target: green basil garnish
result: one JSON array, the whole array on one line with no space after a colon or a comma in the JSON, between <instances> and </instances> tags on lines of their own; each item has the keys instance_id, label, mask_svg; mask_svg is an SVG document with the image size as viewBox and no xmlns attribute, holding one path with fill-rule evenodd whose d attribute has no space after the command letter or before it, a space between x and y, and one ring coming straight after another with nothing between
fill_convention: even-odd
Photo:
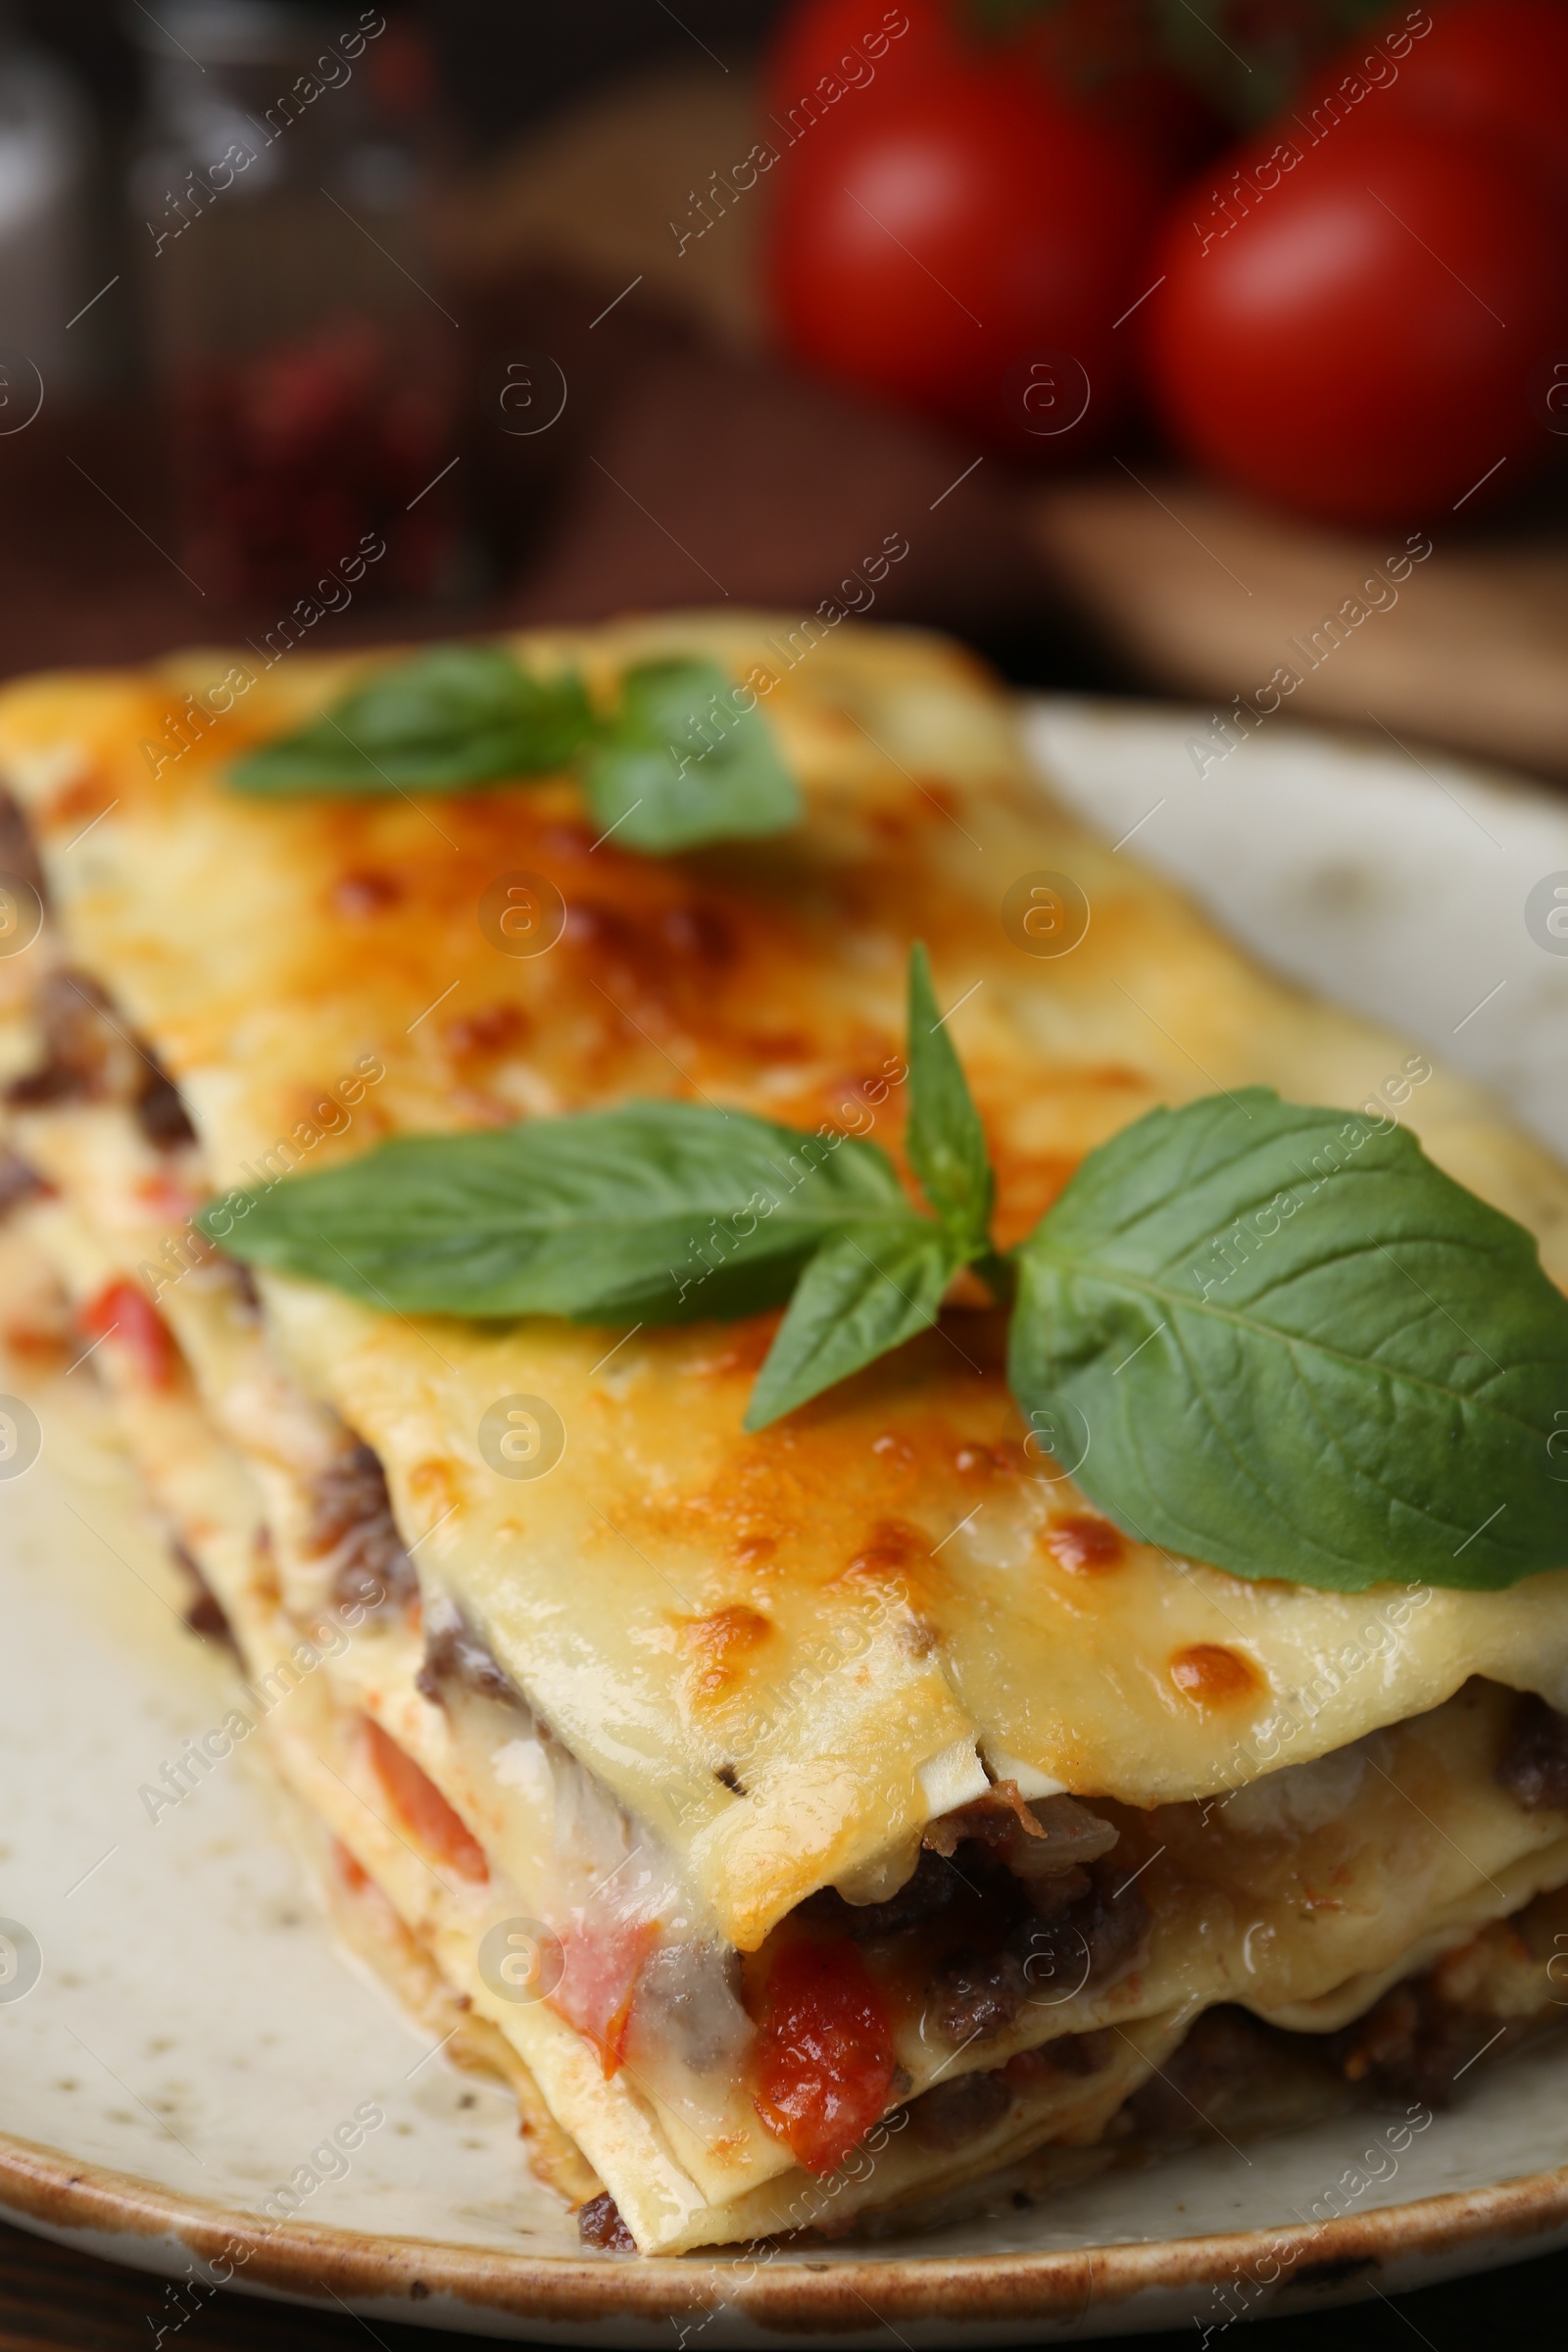
<instances>
[{"instance_id":1,"label":"green basil garnish","mask_svg":"<svg viewBox=\"0 0 1568 2352\"><path fill-rule=\"evenodd\" d=\"M907 1017L909 1107L905 1148L938 1221L906 1210L903 1221L843 1231L808 1263L760 1375L746 1416L747 1429L760 1429L935 1323L948 1286L960 1267L991 1255L989 1218L993 1182L984 1135L960 1064L937 1013L926 950L917 942L910 954Z\"/></svg>"},{"instance_id":2,"label":"green basil garnish","mask_svg":"<svg viewBox=\"0 0 1568 2352\"><path fill-rule=\"evenodd\" d=\"M897 1225L850 1229L824 1246L807 1266L753 1391L744 1423L749 1431L761 1429L935 1324L949 1281L965 1259L950 1234L929 1219L908 1215Z\"/></svg>"},{"instance_id":3,"label":"green basil garnish","mask_svg":"<svg viewBox=\"0 0 1568 2352\"><path fill-rule=\"evenodd\" d=\"M490 1318L533 1313L595 1322L631 1318L653 1323L752 1313L785 1300L809 1256L844 1228L905 1223L912 1216L887 1156L871 1144L841 1138L836 1147L738 1110L658 1100L487 1132L393 1139L344 1165L232 1197L202 1211L203 1228L247 1261L309 1277L400 1311Z\"/></svg>"},{"instance_id":4,"label":"green basil garnish","mask_svg":"<svg viewBox=\"0 0 1568 2352\"><path fill-rule=\"evenodd\" d=\"M231 765L229 782L255 795L377 795L392 790L453 791L559 771L572 760L591 732L592 715L581 680L570 670L543 680L529 675L498 647L455 644L435 649L371 679L298 732L251 751Z\"/></svg>"},{"instance_id":5,"label":"green basil garnish","mask_svg":"<svg viewBox=\"0 0 1568 2352\"><path fill-rule=\"evenodd\" d=\"M1150 1114L1091 1153L1025 1244L1001 1260L988 1233L994 1181L982 1130L917 946L910 958L907 1152L934 1215L916 1209L878 1146L686 1102L646 1102L486 1133L394 1140L340 1167L229 1196L201 1212L204 1230L235 1255L402 1312L658 1324L790 1304L754 1389L745 1425L760 1430L934 1324L953 1276L973 1264L1004 1301L1013 1290L1008 1378L1035 1429L1077 1418L1089 1438L1076 1482L1129 1535L1238 1574L1349 1591L1392 1580L1486 1590L1568 1564L1568 1487L1548 1449L1568 1408L1568 1301L1544 1276L1532 1236L1436 1169L1407 1132L1341 1112L1287 1104L1261 1087Z\"/></svg>"},{"instance_id":6,"label":"green basil garnish","mask_svg":"<svg viewBox=\"0 0 1568 2352\"><path fill-rule=\"evenodd\" d=\"M1544 1273L1532 1236L1433 1166L1409 1132L1250 1090L1149 1114L1090 1154L1021 1250L1009 1357L1010 1386L1026 1414L1076 1407L1091 1435L1077 1483L1134 1535L1234 1572L1351 1591L1386 1579L1483 1589L1568 1564L1568 1493L1547 1450L1557 1409L1568 1405L1568 1302Z\"/></svg>"},{"instance_id":7,"label":"green basil garnish","mask_svg":"<svg viewBox=\"0 0 1568 2352\"><path fill-rule=\"evenodd\" d=\"M976 1254L988 1249L994 1183L986 1142L966 1079L936 1004L925 947L917 942L910 956L907 1048L911 1078L906 1148L910 1162L937 1213L964 1245L972 1245Z\"/></svg>"},{"instance_id":8,"label":"green basil garnish","mask_svg":"<svg viewBox=\"0 0 1568 2352\"><path fill-rule=\"evenodd\" d=\"M575 770L601 832L634 850L664 856L714 840L771 834L799 822L802 797L753 698L747 707L716 664L696 659L633 664L622 677L619 707L608 719L596 717L579 675L569 670L536 678L498 646L456 645L435 649L370 679L302 729L240 757L228 771L232 786L256 796L375 795L393 791L462 791Z\"/></svg>"},{"instance_id":9,"label":"green basil garnish","mask_svg":"<svg viewBox=\"0 0 1568 2352\"><path fill-rule=\"evenodd\" d=\"M797 824L802 812L801 792L777 753L768 723L755 708L742 710L727 677L710 662L675 661L640 665L626 672L619 714L587 754L584 783L597 823L627 848L666 856L715 839L773 834Z\"/></svg>"}]
</instances>

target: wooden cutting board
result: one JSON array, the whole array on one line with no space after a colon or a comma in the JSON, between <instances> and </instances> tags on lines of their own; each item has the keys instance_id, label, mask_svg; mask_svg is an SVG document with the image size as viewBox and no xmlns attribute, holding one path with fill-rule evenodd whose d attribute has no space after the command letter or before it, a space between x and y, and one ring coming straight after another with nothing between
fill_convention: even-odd
<instances>
[{"instance_id":1,"label":"wooden cutting board","mask_svg":"<svg viewBox=\"0 0 1568 2352\"><path fill-rule=\"evenodd\" d=\"M1043 560L1107 638L1151 682L1208 701L1236 726L1251 728L1279 710L1429 740L1553 776L1568 775L1568 531L1556 515L1489 530L1438 518L1425 531L1356 535L1320 530L1251 505L1207 484L1139 469L1138 479L1112 467L1107 473L1036 491L1032 531Z\"/></svg>"}]
</instances>

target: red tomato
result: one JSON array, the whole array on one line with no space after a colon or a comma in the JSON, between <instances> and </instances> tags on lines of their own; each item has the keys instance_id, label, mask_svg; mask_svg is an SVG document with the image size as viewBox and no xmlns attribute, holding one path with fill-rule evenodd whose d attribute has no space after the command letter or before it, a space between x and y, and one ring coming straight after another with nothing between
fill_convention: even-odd
<instances>
[{"instance_id":1,"label":"red tomato","mask_svg":"<svg viewBox=\"0 0 1568 2352\"><path fill-rule=\"evenodd\" d=\"M895 2054L886 2011L859 1951L847 1941L817 1943L804 1939L786 1944L773 1961L765 1984L755 2066L755 2105L766 2128L787 2144L798 2163L817 2176L828 2176L880 2119L890 2099L895 2072Z\"/></svg>"},{"instance_id":2,"label":"red tomato","mask_svg":"<svg viewBox=\"0 0 1568 2352\"><path fill-rule=\"evenodd\" d=\"M1013 17L1003 49L1027 64L1060 100L1123 141L1136 162L1170 183L1232 136L1226 122L1189 80L1171 69L1159 0L1051 0L1051 5L1020 10ZM974 21L975 0L955 0Z\"/></svg>"},{"instance_id":3,"label":"red tomato","mask_svg":"<svg viewBox=\"0 0 1568 2352\"><path fill-rule=\"evenodd\" d=\"M128 1353L143 1383L155 1389L171 1386L179 1363L178 1348L164 1319L138 1285L125 1279L108 1283L83 1309L80 1316L81 1327L89 1340L110 1339Z\"/></svg>"},{"instance_id":4,"label":"red tomato","mask_svg":"<svg viewBox=\"0 0 1568 2352\"><path fill-rule=\"evenodd\" d=\"M484 1884L489 1875L484 1851L426 1773L368 1716L364 1720L370 1758L385 1793L406 1826L430 1855L472 1884Z\"/></svg>"},{"instance_id":5,"label":"red tomato","mask_svg":"<svg viewBox=\"0 0 1568 2352\"><path fill-rule=\"evenodd\" d=\"M650 1922L625 1921L568 1930L562 1940L562 1972L550 2004L575 2028L595 2042L607 2080L622 2065L638 1975L659 1932Z\"/></svg>"},{"instance_id":6,"label":"red tomato","mask_svg":"<svg viewBox=\"0 0 1568 2352\"><path fill-rule=\"evenodd\" d=\"M1046 458L1077 457L1113 419L1125 394L1131 339L1114 325L1141 289L1131 283L1156 201L1152 178L1131 168L1118 141L1021 83L959 69L909 75L872 101L843 105L783 158L774 173L769 270L776 318L795 353L840 379L972 429L994 444Z\"/></svg>"},{"instance_id":7,"label":"red tomato","mask_svg":"<svg viewBox=\"0 0 1568 2352\"><path fill-rule=\"evenodd\" d=\"M351 1892L359 1893L370 1884L368 1875L349 1848L340 1840L333 1838L331 1849L333 1860L341 1878Z\"/></svg>"},{"instance_id":8,"label":"red tomato","mask_svg":"<svg viewBox=\"0 0 1568 2352\"><path fill-rule=\"evenodd\" d=\"M944 67L957 59L959 46L944 0L904 0L902 5L887 8L880 0L807 0L787 11L764 65L762 94L764 108L774 125L799 127L812 118L814 107L800 111L808 98L837 104L820 85L830 75L846 98L861 94L874 83L902 77L912 68Z\"/></svg>"},{"instance_id":9,"label":"red tomato","mask_svg":"<svg viewBox=\"0 0 1568 2352\"><path fill-rule=\"evenodd\" d=\"M1373 137L1343 122L1287 169L1272 137L1227 160L1242 175L1224 174L1234 225L1202 180L1173 210L1149 270L1166 280L1146 308L1151 385L1168 430L1189 455L1227 479L1308 513L1351 522L1438 522L1462 503L1467 515L1517 482L1549 445L1527 404L1531 368L1564 336L1568 287L1551 207L1536 175L1492 150L1423 129L1383 127Z\"/></svg>"},{"instance_id":10,"label":"red tomato","mask_svg":"<svg viewBox=\"0 0 1568 2352\"><path fill-rule=\"evenodd\" d=\"M1352 41L1298 101L1286 121L1321 126L1348 104L1371 125L1413 124L1490 136L1535 166L1568 198L1568 7L1563 0L1454 0L1432 13L1429 31L1411 40L1402 58L1391 53L1389 42L1405 49L1408 17L1403 9Z\"/></svg>"},{"instance_id":11,"label":"red tomato","mask_svg":"<svg viewBox=\"0 0 1568 2352\"><path fill-rule=\"evenodd\" d=\"M1172 72L1160 54L1148 0L1061 0L1047 12L1020 15L1004 33L986 36L966 0L906 0L899 7L879 10L874 0L801 0L784 17L763 71L763 100L772 127L800 136L817 100L837 106L836 88L846 98L931 72L969 71L1028 79L1125 143L1138 167L1172 181L1225 140L1225 122L1191 84Z\"/></svg>"}]
</instances>

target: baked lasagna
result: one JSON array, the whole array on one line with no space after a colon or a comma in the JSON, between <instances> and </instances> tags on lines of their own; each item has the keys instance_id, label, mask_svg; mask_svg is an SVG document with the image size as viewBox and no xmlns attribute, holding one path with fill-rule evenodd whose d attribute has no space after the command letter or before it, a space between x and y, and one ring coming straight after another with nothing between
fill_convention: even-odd
<instances>
[{"instance_id":1,"label":"baked lasagna","mask_svg":"<svg viewBox=\"0 0 1568 2352\"><path fill-rule=\"evenodd\" d=\"M763 1430L743 1425L777 1312L592 1325L546 1316L413 1313L332 1283L245 1265L205 1204L266 1194L397 1138L477 1133L636 1102L683 1101L884 1146L906 1178L905 961L923 938L992 1152L1000 1249L1026 1235L1091 1152L1152 1107L1259 1084L1297 1102L1393 1103L1439 1166L1536 1235L1547 1272L1568 1280L1568 1176L1477 1093L1396 1039L1260 973L1177 894L1054 809L1020 753L1007 701L964 654L927 635L846 626L805 648L759 619L679 617L516 641L516 659L608 698L628 664L696 655L753 687L805 809L793 830L653 857L592 821L570 772L455 791L246 795L233 767L400 658L292 656L265 673L201 653L143 671L43 676L0 694L7 889L44 924L0 969L6 1000L6 1251L13 1340L63 1319L246 1683L236 1707L314 1826L336 1910L400 1988L515 2084L536 2155L599 2247L662 2255L805 2230L909 2226L996 2190L1026 2195L1211 2101L1212 2081L1304 2061L1431 2096L1486 2042L1555 2014L1547 1973L1568 1844L1568 1572L1481 1592L1390 1581L1354 1593L1228 1573L1140 1541L1087 1499L1065 1444L1026 1422L1008 1390L997 1302L961 1273L932 1328ZM1069 878L1093 916L1069 953L1042 956L1008 893L1038 875Z\"/></svg>"}]
</instances>

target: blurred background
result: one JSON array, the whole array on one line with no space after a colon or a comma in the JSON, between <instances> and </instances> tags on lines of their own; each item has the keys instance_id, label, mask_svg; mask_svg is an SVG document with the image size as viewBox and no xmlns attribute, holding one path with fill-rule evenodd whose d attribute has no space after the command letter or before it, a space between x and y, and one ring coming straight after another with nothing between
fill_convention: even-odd
<instances>
[{"instance_id":1,"label":"blurred background","mask_svg":"<svg viewBox=\"0 0 1568 2352\"><path fill-rule=\"evenodd\" d=\"M0 23L0 666L133 661L190 641L318 649L725 601L808 612L822 601L952 628L1021 684L1183 697L1244 728L1276 710L1396 729L1551 775L1568 774L1568 0L1433 0L1430 9L1300 0L611 0L545 12L485 0L306 8L268 0L11 0Z\"/></svg>"}]
</instances>

